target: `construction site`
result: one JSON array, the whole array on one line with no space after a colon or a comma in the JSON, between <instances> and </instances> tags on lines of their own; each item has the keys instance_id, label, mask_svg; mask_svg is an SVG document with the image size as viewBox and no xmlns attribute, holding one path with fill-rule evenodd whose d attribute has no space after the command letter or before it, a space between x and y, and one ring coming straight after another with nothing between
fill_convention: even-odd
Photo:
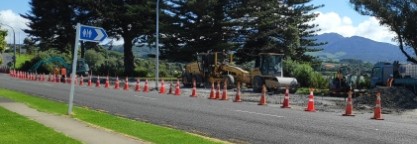
<instances>
[{"instance_id":1,"label":"construction site","mask_svg":"<svg viewBox=\"0 0 417 144\"><path fill-rule=\"evenodd\" d=\"M211 100L223 100L236 102L251 103L261 105L274 105L278 107L295 109L299 110L340 113L345 113L349 108L349 113L365 114L374 113L377 100L376 93L380 93L380 114L402 115L404 114L410 117L417 117L417 112L414 111L417 109L417 98L413 91L403 86L377 86L364 92L354 92L350 93L351 97L332 96L310 88L310 93L295 93L291 92L289 87L284 87L284 91L279 91L269 88L265 85L261 85L261 91L257 93L253 88L244 86L239 82L232 86L227 85L230 80L225 77L208 85L198 87L196 79L193 79L190 87L185 83L184 79L170 80L167 81L161 80L157 88L154 81L149 81L145 78L125 78L102 76L94 76L90 75L84 77L82 76L76 77L75 85L100 88L129 91L134 91L140 93L157 92L161 94L196 97ZM49 75L10 70L2 68L1 72L9 72L10 76L25 80L58 83L72 83L69 77L63 81L50 74Z\"/></svg>"}]
</instances>

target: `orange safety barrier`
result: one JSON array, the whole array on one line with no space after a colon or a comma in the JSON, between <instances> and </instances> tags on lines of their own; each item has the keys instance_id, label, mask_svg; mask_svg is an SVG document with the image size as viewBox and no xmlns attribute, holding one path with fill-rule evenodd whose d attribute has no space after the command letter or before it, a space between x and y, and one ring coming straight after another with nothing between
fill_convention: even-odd
<instances>
[{"instance_id":1,"label":"orange safety barrier","mask_svg":"<svg viewBox=\"0 0 417 144\"><path fill-rule=\"evenodd\" d=\"M315 111L314 100L314 88L310 88L310 93L308 103L307 109L306 107L305 111L311 112L315 112L316 110Z\"/></svg>"},{"instance_id":2,"label":"orange safety barrier","mask_svg":"<svg viewBox=\"0 0 417 144\"><path fill-rule=\"evenodd\" d=\"M352 95L353 93L351 89L348 93L347 103L345 111L345 115L344 113L343 116L354 116L356 115L352 114L353 107L352 100Z\"/></svg>"},{"instance_id":3,"label":"orange safety barrier","mask_svg":"<svg viewBox=\"0 0 417 144\"><path fill-rule=\"evenodd\" d=\"M376 103L374 110L374 117L370 118L372 119L379 120L384 120L382 117L382 111L381 104L381 100L380 96L381 98L381 94L382 93L378 92L376 94L376 100L375 105Z\"/></svg>"},{"instance_id":4,"label":"orange safety barrier","mask_svg":"<svg viewBox=\"0 0 417 144\"><path fill-rule=\"evenodd\" d=\"M234 102L241 102L241 88L240 90L241 85L240 87L240 82L238 82L237 85L236 93L235 97Z\"/></svg>"}]
</instances>

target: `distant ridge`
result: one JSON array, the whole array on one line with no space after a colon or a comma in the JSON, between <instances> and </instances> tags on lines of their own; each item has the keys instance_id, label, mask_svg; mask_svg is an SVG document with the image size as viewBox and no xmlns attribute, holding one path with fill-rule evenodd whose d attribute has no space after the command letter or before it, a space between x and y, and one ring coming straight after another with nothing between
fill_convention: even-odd
<instances>
[{"instance_id":1,"label":"distant ridge","mask_svg":"<svg viewBox=\"0 0 417 144\"><path fill-rule=\"evenodd\" d=\"M322 59L329 60L333 60L337 61L343 59L357 59L368 62L374 63L383 61L386 62L391 62L396 61L405 62L406 60L405 56L401 52L397 46L389 43L377 42L360 36L344 37L336 33L324 33L313 38L317 39L317 42L327 42L327 44L322 46L323 50L319 52L311 53L309 54L312 55L317 56ZM155 48L146 45L141 47L135 46L133 48L133 52L136 58L146 58L150 55L155 55ZM123 45L117 45L112 48L112 50L122 52L123 54Z\"/></svg>"},{"instance_id":2,"label":"distant ridge","mask_svg":"<svg viewBox=\"0 0 417 144\"><path fill-rule=\"evenodd\" d=\"M380 42L373 41L373 40L358 36L344 37L336 33L325 33L315 37L317 40L317 42L329 42L323 46L322 45L323 51L315 53L312 53L312 55L318 56L323 59L332 59L336 60L345 59L358 59L369 62L374 63L382 61L391 62L395 60L405 62L406 60L405 56L401 52L398 46L392 44Z\"/></svg>"}]
</instances>

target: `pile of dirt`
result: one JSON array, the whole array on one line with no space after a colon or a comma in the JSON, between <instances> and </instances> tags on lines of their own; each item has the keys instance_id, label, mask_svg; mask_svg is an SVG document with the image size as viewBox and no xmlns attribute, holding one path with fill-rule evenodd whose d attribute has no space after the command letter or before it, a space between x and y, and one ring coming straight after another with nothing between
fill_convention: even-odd
<instances>
[{"instance_id":1,"label":"pile of dirt","mask_svg":"<svg viewBox=\"0 0 417 144\"><path fill-rule=\"evenodd\" d=\"M381 93L381 104L382 108L390 109L399 112L410 109L416 109L417 107L417 96L411 91L405 88L401 87L393 87L389 88L385 87L376 87L378 88L371 89L368 94L363 96L359 96L354 99L354 107L361 109L372 108L375 106L376 97L376 93L379 92Z\"/></svg>"}]
</instances>

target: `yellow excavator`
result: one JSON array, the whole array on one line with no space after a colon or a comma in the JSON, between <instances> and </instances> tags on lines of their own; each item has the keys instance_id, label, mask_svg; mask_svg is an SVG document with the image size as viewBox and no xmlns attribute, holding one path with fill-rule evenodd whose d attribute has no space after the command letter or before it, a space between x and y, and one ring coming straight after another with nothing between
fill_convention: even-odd
<instances>
[{"instance_id":1,"label":"yellow excavator","mask_svg":"<svg viewBox=\"0 0 417 144\"><path fill-rule=\"evenodd\" d=\"M256 59L254 68L249 71L247 71L233 64L233 54L229 54L224 52L210 52L206 53L196 53L197 61L186 65L184 68L182 76L182 81L185 87L191 87L194 79L198 87L202 85L209 88L212 82L216 83L219 82L227 81L228 88L234 88L238 81L247 86L245 87L252 87L254 92L260 92L264 83L269 90L282 90L289 87L292 92L296 91L298 84L297 79L283 76L282 62L283 54L267 53L260 53Z\"/></svg>"}]
</instances>

